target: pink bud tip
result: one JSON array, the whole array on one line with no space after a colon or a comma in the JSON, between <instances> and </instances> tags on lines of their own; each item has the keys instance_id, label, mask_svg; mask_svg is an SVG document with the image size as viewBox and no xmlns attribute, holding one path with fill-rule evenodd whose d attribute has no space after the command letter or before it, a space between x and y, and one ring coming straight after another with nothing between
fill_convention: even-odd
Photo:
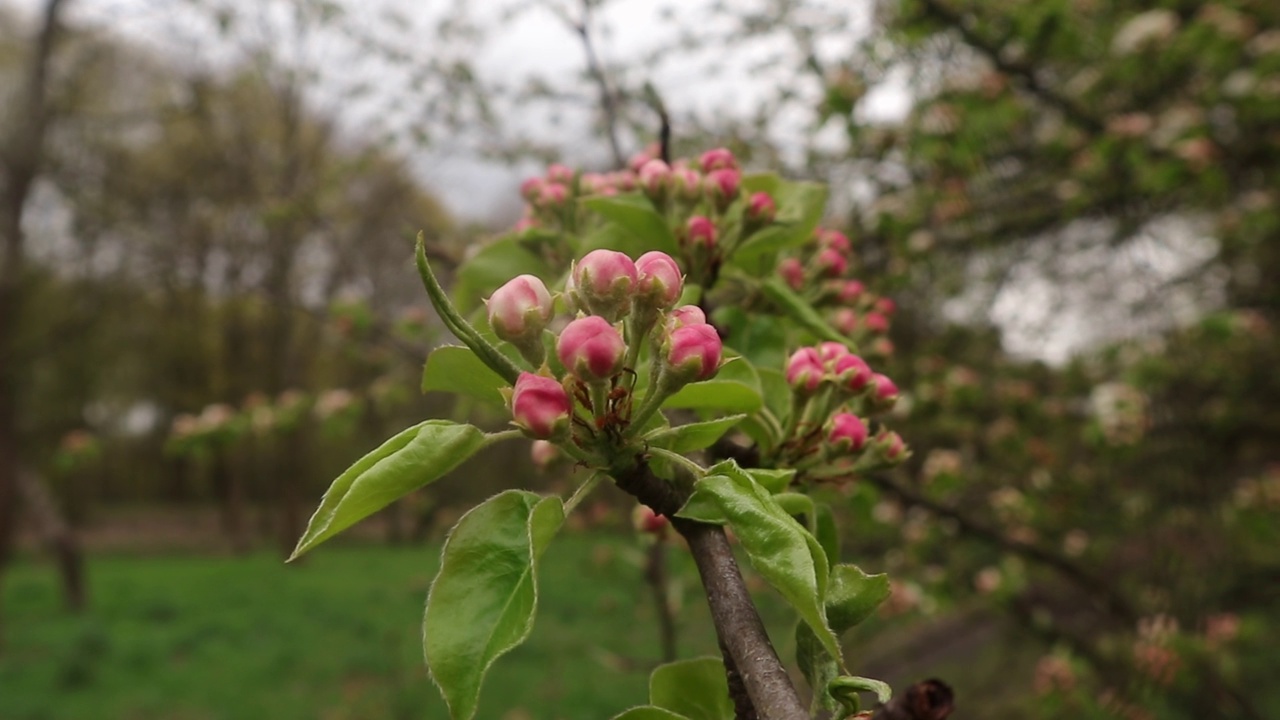
<instances>
[{"instance_id":1,"label":"pink bud tip","mask_svg":"<svg viewBox=\"0 0 1280 720\"><path fill-rule=\"evenodd\" d=\"M886 316L892 316L896 311L896 304L891 298L879 298L874 305L874 310Z\"/></svg>"},{"instance_id":2,"label":"pink bud tip","mask_svg":"<svg viewBox=\"0 0 1280 720\"><path fill-rule=\"evenodd\" d=\"M874 311L870 311L864 316L863 325L868 332L879 334L886 333L889 329L889 320L884 314Z\"/></svg>"},{"instance_id":3,"label":"pink bud tip","mask_svg":"<svg viewBox=\"0 0 1280 720\"><path fill-rule=\"evenodd\" d=\"M827 437L828 442L832 450L838 453L850 453L860 451L865 445L868 435L868 430L864 422L852 413L843 412L836 414L832 417Z\"/></svg>"},{"instance_id":4,"label":"pink bud tip","mask_svg":"<svg viewBox=\"0 0 1280 720\"><path fill-rule=\"evenodd\" d=\"M704 311L699 307L695 305L686 305L672 311L669 316L669 326L673 330L692 325L699 325L706 324L706 319Z\"/></svg>"},{"instance_id":5,"label":"pink bud tip","mask_svg":"<svg viewBox=\"0 0 1280 720\"><path fill-rule=\"evenodd\" d=\"M541 197L542 186L546 183L542 178L528 178L520 184L520 194L527 202L534 203Z\"/></svg>"},{"instance_id":6,"label":"pink bud tip","mask_svg":"<svg viewBox=\"0 0 1280 720\"><path fill-rule=\"evenodd\" d=\"M534 438L549 439L568 426L570 413L572 408L570 398L559 381L524 371L517 379L512 397L512 411L514 422Z\"/></svg>"},{"instance_id":7,"label":"pink bud tip","mask_svg":"<svg viewBox=\"0 0 1280 720\"><path fill-rule=\"evenodd\" d=\"M487 302L488 318L493 331L500 339L515 342L540 334L551 318L553 307L551 296L542 280L532 275L525 274L512 279L496 290Z\"/></svg>"},{"instance_id":8,"label":"pink bud tip","mask_svg":"<svg viewBox=\"0 0 1280 720\"><path fill-rule=\"evenodd\" d=\"M810 394L817 390L825 374L825 369L823 361L817 349L809 346L798 350L789 358L786 368L786 379L788 383L795 391Z\"/></svg>"},{"instance_id":9,"label":"pink bud tip","mask_svg":"<svg viewBox=\"0 0 1280 720\"><path fill-rule=\"evenodd\" d=\"M565 185L557 183L544 183L540 189L536 202L540 206L549 207L558 206L564 204L568 197L568 189Z\"/></svg>"},{"instance_id":10,"label":"pink bud tip","mask_svg":"<svg viewBox=\"0 0 1280 720\"><path fill-rule=\"evenodd\" d=\"M731 151L726 148L721 147L704 152L700 158L700 164L704 172L709 172L720 169L736 169L738 166L736 159Z\"/></svg>"},{"instance_id":11,"label":"pink bud tip","mask_svg":"<svg viewBox=\"0 0 1280 720\"><path fill-rule=\"evenodd\" d=\"M852 249L850 241L848 237L839 231L827 229L819 229L816 234L821 248L834 250L843 256L848 256Z\"/></svg>"},{"instance_id":12,"label":"pink bud tip","mask_svg":"<svg viewBox=\"0 0 1280 720\"><path fill-rule=\"evenodd\" d=\"M843 334L852 336L858 330L858 317L856 312L848 308L841 308L835 313L833 325Z\"/></svg>"},{"instance_id":13,"label":"pink bud tip","mask_svg":"<svg viewBox=\"0 0 1280 720\"><path fill-rule=\"evenodd\" d=\"M701 198L702 192L702 178L698 172L686 167L672 169L672 184L675 189L677 196L686 201L695 201Z\"/></svg>"},{"instance_id":14,"label":"pink bud tip","mask_svg":"<svg viewBox=\"0 0 1280 720\"><path fill-rule=\"evenodd\" d=\"M569 323L561 333L557 342L557 356L568 371L583 382L603 382L621 371L626 351L626 346L621 336L611 324L601 317L592 315L580 318Z\"/></svg>"},{"instance_id":15,"label":"pink bud tip","mask_svg":"<svg viewBox=\"0 0 1280 720\"><path fill-rule=\"evenodd\" d=\"M651 251L641 256L635 263L638 275L637 280L637 296L645 298L661 309L671 308L680 297L683 287L683 278L679 267L675 260L665 253L658 251Z\"/></svg>"},{"instance_id":16,"label":"pink bud tip","mask_svg":"<svg viewBox=\"0 0 1280 720\"><path fill-rule=\"evenodd\" d=\"M654 159L646 162L640 169L638 173L639 184L650 197L660 196L670 183L671 177L671 169L666 163L659 159Z\"/></svg>"},{"instance_id":17,"label":"pink bud tip","mask_svg":"<svg viewBox=\"0 0 1280 720\"><path fill-rule=\"evenodd\" d=\"M741 173L734 169L716 169L707 174L704 180L706 191L719 207L726 207L738 196L741 182Z\"/></svg>"},{"instance_id":18,"label":"pink bud tip","mask_svg":"<svg viewBox=\"0 0 1280 720\"><path fill-rule=\"evenodd\" d=\"M786 258L779 264L778 269L779 274L793 290L800 290L805 285L805 275L804 268L799 259L793 258Z\"/></svg>"},{"instance_id":19,"label":"pink bud tip","mask_svg":"<svg viewBox=\"0 0 1280 720\"><path fill-rule=\"evenodd\" d=\"M828 341L820 344L817 349L822 360L826 365L831 365L841 358L852 354L843 343Z\"/></svg>"},{"instance_id":20,"label":"pink bud tip","mask_svg":"<svg viewBox=\"0 0 1280 720\"><path fill-rule=\"evenodd\" d=\"M716 329L711 325L705 323L682 326L672 331L667 341L667 359L668 369L676 379L688 382L705 380L714 376L718 370L722 359L722 342Z\"/></svg>"},{"instance_id":21,"label":"pink bud tip","mask_svg":"<svg viewBox=\"0 0 1280 720\"><path fill-rule=\"evenodd\" d=\"M888 408L893 406L896 402L899 396L899 391L895 383L886 376L882 374L873 374L872 381L874 385L873 398L876 405L882 408Z\"/></svg>"},{"instance_id":22,"label":"pink bud tip","mask_svg":"<svg viewBox=\"0 0 1280 720\"><path fill-rule=\"evenodd\" d=\"M859 356L851 354L847 354L835 360L832 366L832 373L838 384L849 392L856 393L862 392L873 379L873 374L869 365Z\"/></svg>"},{"instance_id":23,"label":"pink bud tip","mask_svg":"<svg viewBox=\"0 0 1280 720\"><path fill-rule=\"evenodd\" d=\"M591 312L610 317L624 314L630 306L630 297L638 277L638 272L634 262L624 253L603 249L588 252L574 267L572 273L575 289Z\"/></svg>"},{"instance_id":24,"label":"pink bud tip","mask_svg":"<svg viewBox=\"0 0 1280 720\"><path fill-rule=\"evenodd\" d=\"M612 182L611 177L597 173L585 173L580 177L579 182L582 193L588 195L592 195L603 194L612 189Z\"/></svg>"},{"instance_id":25,"label":"pink bud tip","mask_svg":"<svg viewBox=\"0 0 1280 720\"><path fill-rule=\"evenodd\" d=\"M652 509L644 505L638 505L633 512L632 517L633 526L637 531L650 534L658 534L663 532L668 523L667 518L663 515L655 513Z\"/></svg>"},{"instance_id":26,"label":"pink bud tip","mask_svg":"<svg viewBox=\"0 0 1280 720\"><path fill-rule=\"evenodd\" d=\"M562 455L561 451L558 446L547 440L534 440L531 446L530 453L531 459L536 467L540 470L545 471L551 467Z\"/></svg>"},{"instance_id":27,"label":"pink bud tip","mask_svg":"<svg viewBox=\"0 0 1280 720\"><path fill-rule=\"evenodd\" d=\"M842 303L851 305L856 303L863 295L865 291L865 287L863 283L857 280L849 280L841 283L838 292L838 298Z\"/></svg>"},{"instance_id":28,"label":"pink bud tip","mask_svg":"<svg viewBox=\"0 0 1280 720\"><path fill-rule=\"evenodd\" d=\"M746 216L749 220L762 224L772 223L775 218L777 209L773 198L766 192L761 191L751 195L748 201Z\"/></svg>"},{"instance_id":29,"label":"pink bud tip","mask_svg":"<svg viewBox=\"0 0 1280 720\"><path fill-rule=\"evenodd\" d=\"M708 217L697 215L689 218L686 228L688 242L693 246L703 246L710 248L715 247L717 236L717 227Z\"/></svg>"},{"instance_id":30,"label":"pink bud tip","mask_svg":"<svg viewBox=\"0 0 1280 720\"><path fill-rule=\"evenodd\" d=\"M902 437L895 432L885 430L878 434L875 439L875 443L879 450L881 457L886 461L890 463L896 463L906 459L906 447Z\"/></svg>"},{"instance_id":31,"label":"pink bud tip","mask_svg":"<svg viewBox=\"0 0 1280 720\"><path fill-rule=\"evenodd\" d=\"M548 167L546 178L552 182L567 185L572 183L575 173L573 169L561 164L553 164Z\"/></svg>"},{"instance_id":32,"label":"pink bud tip","mask_svg":"<svg viewBox=\"0 0 1280 720\"><path fill-rule=\"evenodd\" d=\"M844 274L848 267L848 262L844 255L833 249L829 248L825 248L818 253L816 260L816 264L821 275L827 277L838 277Z\"/></svg>"}]
</instances>

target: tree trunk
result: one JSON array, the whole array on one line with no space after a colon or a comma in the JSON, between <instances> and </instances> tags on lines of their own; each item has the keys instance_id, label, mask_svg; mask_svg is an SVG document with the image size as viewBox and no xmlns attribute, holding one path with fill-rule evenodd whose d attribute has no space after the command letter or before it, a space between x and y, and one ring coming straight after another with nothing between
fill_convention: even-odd
<instances>
[{"instance_id":1,"label":"tree trunk","mask_svg":"<svg viewBox=\"0 0 1280 720\"><path fill-rule=\"evenodd\" d=\"M78 538L61 513L51 493L36 475L20 469L16 476L18 488L29 518L43 542L53 554L63 583L64 599L68 609L78 613L85 607L86 599L83 556Z\"/></svg>"}]
</instances>

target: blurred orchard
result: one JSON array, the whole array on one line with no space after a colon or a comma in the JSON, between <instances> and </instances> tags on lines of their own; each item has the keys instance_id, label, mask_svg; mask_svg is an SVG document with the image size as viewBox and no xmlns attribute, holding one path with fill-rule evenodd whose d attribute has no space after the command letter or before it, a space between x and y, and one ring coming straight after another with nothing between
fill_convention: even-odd
<instances>
[{"instance_id":1,"label":"blurred orchard","mask_svg":"<svg viewBox=\"0 0 1280 720\"><path fill-rule=\"evenodd\" d=\"M508 249L537 255L544 235L567 221L564 172L584 196L645 187L646 176L630 158L666 140L676 156L727 147L745 168L830 186L824 230L780 261L777 277L894 380L899 398L889 423L912 449L902 465L820 489L841 520L843 555L892 579L892 596L848 641L846 654L897 684L937 675L956 690L956 716L1127 719L1280 717L1275 675L1280 607L1280 9L1273 1L883 0L857 5L798 0L656 6L613 0L365 8L319 0L95 4L48 0L0 4L0 573L0 591L19 570L60 578L68 613L95 613L95 565L125 554L288 555L330 479L384 438L427 417L448 417L501 431L510 415L423 387L422 362L450 335L423 297L411 256L418 231L444 284L473 311L512 273ZM444 481L400 501L357 528L351 544L437 543L463 509L505 487L565 488L575 469L522 442L488 449ZM645 553L664 529L620 493L602 495L572 529ZM715 319L730 344L786 336L785 322L753 313L746 302L724 304ZM446 203L459 162L492 179L487 217L468 217ZM714 274L714 227L689 222L686 268ZM28 622L0 592L0 670L22 646L5 640ZM0 717L66 717L50 697L46 714L5 707L20 688L0 672ZM547 53L493 54L507 40L533 35ZM589 716L531 706L527 717ZM754 199L747 212L771 219L775 208ZM651 593L637 569L633 594Z\"/></svg>"}]
</instances>

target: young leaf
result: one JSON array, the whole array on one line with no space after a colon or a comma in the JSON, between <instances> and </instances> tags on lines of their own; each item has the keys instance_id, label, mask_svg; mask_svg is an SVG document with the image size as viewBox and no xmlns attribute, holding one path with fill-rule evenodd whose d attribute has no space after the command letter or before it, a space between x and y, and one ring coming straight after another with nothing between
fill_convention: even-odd
<instances>
[{"instance_id":1,"label":"young leaf","mask_svg":"<svg viewBox=\"0 0 1280 720\"><path fill-rule=\"evenodd\" d=\"M690 720L690 719L659 707L651 706L641 706L627 710L611 719L614 720Z\"/></svg>"},{"instance_id":2,"label":"young leaf","mask_svg":"<svg viewBox=\"0 0 1280 720\"><path fill-rule=\"evenodd\" d=\"M808 525L808 529L813 533L816 529L816 522L814 504L813 499L803 493L784 492L772 494L774 501L791 516L803 518Z\"/></svg>"},{"instance_id":3,"label":"young leaf","mask_svg":"<svg viewBox=\"0 0 1280 720\"><path fill-rule=\"evenodd\" d=\"M816 516L814 534L826 553L829 560L833 564L839 561L840 555L840 539L833 511L828 503L817 503L815 507ZM830 587L828 593L828 598L832 597Z\"/></svg>"},{"instance_id":4,"label":"young leaf","mask_svg":"<svg viewBox=\"0 0 1280 720\"><path fill-rule=\"evenodd\" d=\"M842 705L849 714L856 714L861 704L858 697L858 692L874 692L879 703L883 704L888 703L892 696L892 690L887 683L869 678L853 676L841 676L830 681L827 686L828 693Z\"/></svg>"},{"instance_id":5,"label":"young leaf","mask_svg":"<svg viewBox=\"0 0 1280 720\"><path fill-rule=\"evenodd\" d=\"M564 510L561 499L518 490L508 490L487 500L464 515L450 533L443 549L440 569L429 591L423 626L424 653L432 677L441 690L454 720L469 720L474 716L484 675L495 659L520 644L531 631L538 598L536 575L538 559L563 522Z\"/></svg>"},{"instance_id":6,"label":"young leaf","mask_svg":"<svg viewBox=\"0 0 1280 720\"><path fill-rule=\"evenodd\" d=\"M498 389L506 386L506 382L486 365L469 348L458 346L441 346L430 353L424 368L421 388L423 392L440 391L456 393L484 402L501 406L505 403Z\"/></svg>"},{"instance_id":7,"label":"young leaf","mask_svg":"<svg viewBox=\"0 0 1280 720\"><path fill-rule=\"evenodd\" d=\"M833 630L839 634L856 626L872 614L878 606L888 598L890 591L888 576L884 574L868 575L855 565L849 564L837 564L832 568L826 601L827 616Z\"/></svg>"},{"instance_id":8,"label":"young leaf","mask_svg":"<svg viewBox=\"0 0 1280 720\"><path fill-rule=\"evenodd\" d=\"M772 277L761 282L761 288L767 297L779 306L786 314L819 339L838 342L847 346L851 345L849 338L840 333L829 325L810 304L798 295L778 278Z\"/></svg>"},{"instance_id":9,"label":"young leaf","mask_svg":"<svg viewBox=\"0 0 1280 720\"><path fill-rule=\"evenodd\" d=\"M645 245L647 250L657 250L673 255L678 253L679 249L675 239L662 216L657 213L648 199L638 194L622 194L624 195L590 197L581 201L584 206L624 228Z\"/></svg>"},{"instance_id":10,"label":"young leaf","mask_svg":"<svg viewBox=\"0 0 1280 720\"><path fill-rule=\"evenodd\" d=\"M691 720L734 720L735 712L728 688L723 660L718 657L704 657L694 659L677 661L661 665L653 671L650 677L650 701L652 705L672 711Z\"/></svg>"},{"instance_id":11,"label":"young leaf","mask_svg":"<svg viewBox=\"0 0 1280 720\"><path fill-rule=\"evenodd\" d=\"M688 384L662 402L662 408L680 408L718 410L734 412L751 412L761 408L762 400L759 390L736 380L725 380L714 378L709 380Z\"/></svg>"},{"instance_id":12,"label":"young leaf","mask_svg":"<svg viewBox=\"0 0 1280 720\"><path fill-rule=\"evenodd\" d=\"M810 715L817 716L819 710L833 711L837 706L835 698L823 690L839 675L839 667L807 624L802 621L796 625L795 635L797 664L813 692Z\"/></svg>"},{"instance_id":13,"label":"young leaf","mask_svg":"<svg viewBox=\"0 0 1280 720\"><path fill-rule=\"evenodd\" d=\"M682 454L708 448L745 418L746 414L736 414L710 421L694 423L664 429L645 437L650 444Z\"/></svg>"},{"instance_id":14,"label":"young leaf","mask_svg":"<svg viewBox=\"0 0 1280 720\"><path fill-rule=\"evenodd\" d=\"M774 501L770 493L756 482L731 459L711 467L706 476L695 483L693 493L678 516L707 523L730 525L754 567L797 611L832 657L840 658L840 651L836 636L828 626L823 601L827 591L829 565L825 553L815 538Z\"/></svg>"},{"instance_id":15,"label":"young leaf","mask_svg":"<svg viewBox=\"0 0 1280 720\"><path fill-rule=\"evenodd\" d=\"M359 460L337 478L326 492L290 559L295 558L408 493L438 479L456 467L485 445L486 435L474 426L441 420L428 420L399 433Z\"/></svg>"}]
</instances>

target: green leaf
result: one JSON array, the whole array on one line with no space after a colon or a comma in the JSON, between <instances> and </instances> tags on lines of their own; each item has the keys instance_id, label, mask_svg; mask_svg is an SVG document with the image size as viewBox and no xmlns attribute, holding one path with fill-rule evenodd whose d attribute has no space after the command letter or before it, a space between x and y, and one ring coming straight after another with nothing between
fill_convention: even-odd
<instances>
[{"instance_id":1,"label":"green leaf","mask_svg":"<svg viewBox=\"0 0 1280 720\"><path fill-rule=\"evenodd\" d=\"M774 271L779 250L801 245L809 240L822 217L827 200L828 191L825 185L817 183L781 181L775 177L751 176L744 179L743 185L748 192L767 191L773 196L778 209L774 224L759 231L744 240L729 259L729 263L757 277L763 277Z\"/></svg>"},{"instance_id":2,"label":"green leaf","mask_svg":"<svg viewBox=\"0 0 1280 720\"><path fill-rule=\"evenodd\" d=\"M817 503L815 509L816 514L814 534L825 551L830 562L837 563L840 557L840 538L833 511L828 503ZM831 595L831 588L828 588L828 606ZM830 606L828 612L830 616Z\"/></svg>"},{"instance_id":3,"label":"green leaf","mask_svg":"<svg viewBox=\"0 0 1280 720\"><path fill-rule=\"evenodd\" d=\"M709 380L689 384L666 399L662 404L662 408L682 408L716 410L749 413L762 407L763 397L760 388L760 381L754 367L731 350L727 350L730 360L723 365L715 377Z\"/></svg>"},{"instance_id":4,"label":"green leaf","mask_svg":"<svg viewBox=\"0 0 1280 720\"><path fill-rule=\"evenodd\" d=\"M784 492L773 494L773 500L785 511L793 517L803 517L811 533L815 530L815 517L814 502L809 496L802 493Z\"/></svg>"},{"instance_id":5,"label":"green leaf","mask_svg":"<svg viewBox=\"0 0 1280 720\"><path fill-rule=\"evenodd\" d=\"M817 716L819 710L833 711L837 706L835 698L825 691L831 681L839 676L839 667L836 662L825 649L810 627L804 621L796 625L795 636L797 664L813 692L811 707L811 715Z\"/></svg>"},{"instance_id":6,"label":"green leaf","mask_svg":"<svg viewBox=\"0 0 1280 720\"><path fill-rule=\"evenodd\" d=\"M675 712L691 720L734 720L735 712L729 693L723 661L717 657L703 657L664 664L653 671L650 677L650 704Z\"/></svg>"},{"instance_id":7,"label":"green leaf","mask_svg":"<svg viewBox=\"0 0 1280 720\"><path fill-rule=\"evenodd\" d=\"M746 414L736 414L714 420L683 425L672 428L665 428L645 438L652 444L682 454L708 448L745 418Z\"/></svg>"},{"instance_id":8,"label":"green leaf","mask_svg":"<svg viewBox=\"0 0 1280 720\"><path fill-rule=\"evenodd\" d=\"M827 589L829 566L825 553L815 538L774 501L772 495L731 459L708 468L708 475L695 483L692 495L678 515L692 520L730 525L756 570L798 611L832 657L840 658L838 639L828 626L823 602Z\"/></svg>"},{"instance_id":9,"label":"green leaf","mask_svg":"<svg viewBox=\"0 0 1280 720\"><path fill-rule=\"evenodd\" d=\"M772 277L764 280L761 284L762 291L790 317L815 336L822 340L831 340L848 346L852 344L849 338L843 335L829 325L812 306L777 277Z\"/></svg>"},{"instance_id":10,"label":"green leaf","mask_svg":"<svg viewBox=\"0 0 1280 720\"><path fill-rule=\"evenodd\" d=\"M827 692L846 709L847 714L856 714L860 706L858 692L872 692L876 694L878 702L882 704L888 703L892 696L892 691L889 685L881 681L863 677L851 676L841 676L830 681L827 686Z\"/></svg>"},{"instance_id":11,"label":"green leaf","mask_svg":"<svg viewBox=\"0 0 1280 720\"><path fill-rule=\"evenodd\" d=\"M832 569L826 599L827 616L833 631L840 634L858 625L873 613L877 607L889 597L891 591L888 576L884 574L868 575L854 564L837 564Z\"/></svg>"},{"instance_id":12,"label":"green leaf","mask_svg":"<svg viewBox=\"0 0 1280 720\"><path fill-rule=\"evenodd\" d=\"M644 244L645 250L658 250L674 255L679 252L678 244L664 218L655 211L650 201L641 194L623 194L622 195L589 197L581 201L586 208L619 225Z\"/></svg>"},{"instance_id":13,"label":"green leaf","mask_svg":"<svg viewBox=\"0 0 1280 720\"><path fill-rule=\"evenodd\" d=\"M459 394L484 402L504 406L505 402L498 389L507 386L506 382L494 372L469 348L458 346L443 346L431 351L424 368L421 388L423 392L441 391Z\"/></svg>"},{"instance_id":14,"label":"green leaf","mask_svg":"<svg viewBox=\"0 0 1280 720\"><path fill-rule=\"evenodd\" d=\"M758 483L773 494L784 492L794 478L797 472L795 469L765 469L752 468L744 470Z\"/></svg>"},{"instance_id":15,"label":"green leaf","mask_svg":"<svg viewBox=\"0 0 1280 720\"><path fill-rule=\"evenodd\" d=\"M642 706L629 709L611 719L614 720L690 720L690 719L659 707L651 706Z\"/></svg>"},{"instance_id":16,"label":"green leaf","mask_svg":"<svg viewBox=\"0 0 1280 720\"><path fill-rule=\"evenodd\" d=\"M536 580L538 559L565 520L562 500L519 490L508 490L485 501L464 515L450 533L443 549L440 569L429 591L423 626L424 650L431 676L441 690L454 720L468 720L474 716L484 675L496 658L520 644L531 632L538 595Z\"/></svg>"},{"instance_id":17,"label":"green leaf","mask_svg":"<svg viewBox=\"0 0 1280 720\"><path fill-rule=\"evenodd\" d=\"M474 426L441 420L428 420L399 433L359 460L337 478L326 492L290 559L295 558L408 493L444 476L486 444L486 435Z\"/></svg>"},{"instance_id":18,"label":"green leaf","mask_svg":"<svg viewBox=\"0 0 1280 720\"><path fill-rule=\"evenodd\" d=\"M488 297L494 290L519 274L531 274L541 277L548 277L553 274L544 261L521 243L518 235L510 234L487 245L459 266L456 273L452 297L460 311L466 313L478 306L483 298Z\"/></svg>"}]
</instances>

